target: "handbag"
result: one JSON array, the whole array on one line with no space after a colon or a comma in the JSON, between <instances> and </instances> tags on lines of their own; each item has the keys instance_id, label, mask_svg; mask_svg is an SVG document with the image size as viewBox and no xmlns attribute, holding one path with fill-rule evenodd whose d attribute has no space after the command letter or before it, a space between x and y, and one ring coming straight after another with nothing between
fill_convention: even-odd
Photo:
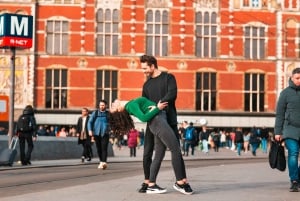
<instances>
[{"instance_id":1,"label":"handbag","mask_svg":"<svg viewBox=\"0 0 300 201\"><path fill-rule=\"evenodd\" d=\"M285 150L284 145L283 147L281 140L280 142L273 140L272 139L269 155L269 163L271 168L273 169L277 169L280 171L285 171L286 167L286 163Z\"/></svg>"}]
</instances>

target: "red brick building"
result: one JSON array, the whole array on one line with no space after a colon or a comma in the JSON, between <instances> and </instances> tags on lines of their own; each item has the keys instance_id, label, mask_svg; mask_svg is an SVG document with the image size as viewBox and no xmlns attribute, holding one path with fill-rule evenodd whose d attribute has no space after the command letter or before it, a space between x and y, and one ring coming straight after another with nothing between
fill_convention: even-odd
<instances>
[{"instance_id":1,"label":"red brick building","mask_svg":"<svg viewBox=\"0 0 300 201\"><path fill-rule=\"evenodd\" d=\"M60 0L12 1L6 0L0 2L0 13L20 13L34 16L34 45L30 50L17 50L15 103L16 113L27 104L33 104L38 111L37 116L38 122L42 124L75 124L81 107L95 108L99 99L105 98L109 103L116 98L127 100L141 95L141 88L146 79L139 68L139 55L150 54L157 57L160 69L174 74L177 80L178 90L177 107L180 121L185 120L197 123L201 117L207 118L210 126L228 127L273 126L277 95L286 86L289 74L294 67L300 66L300 40L299 36L300 4L298 0L174 0L147 0L143 1L131 0ZM10 51L4 48L0 57L1 94L9 94L9 84L7 80L10 75L9 66Z\"/></svg>"}]
</instances>

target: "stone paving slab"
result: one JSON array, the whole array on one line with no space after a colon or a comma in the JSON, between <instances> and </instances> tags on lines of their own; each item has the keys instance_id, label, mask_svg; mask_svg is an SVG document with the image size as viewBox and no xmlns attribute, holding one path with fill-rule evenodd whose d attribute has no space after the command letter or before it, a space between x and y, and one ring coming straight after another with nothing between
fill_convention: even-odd
<instances>
[{"instance_id":1,"label":"stone paving slab","mask_svg":"<svg viewBox=\"0 0 300 201\"><path fill-rule=\"evenodd\" d=\"M29 201L36 200L51 201L55 200L74 201L88 200L91 201L116 201L120 200L125 201L149 201L158 200L162 201L177 200L197 201L201 200L206 201L292 201L299 201L300 193L292 193L288 192L289 184L287 180L287 172L280 172L269 168L268 164L262 163L256 163L252 164L246 164L224 165L187 169L187 172L191 186L195 192L193 195L184 195L174 190L172 186L175 178L172 170L160 172L157 181L160 186L167 188L168 192L164 194L157 194L153 195L138 193L137 190L144 175L138 175L131 177L101 182L92 183L84 185L70 187L59 189L27 194L20 196L9 197L0 199L2 201Z\"/></svg>"}]
</instances>

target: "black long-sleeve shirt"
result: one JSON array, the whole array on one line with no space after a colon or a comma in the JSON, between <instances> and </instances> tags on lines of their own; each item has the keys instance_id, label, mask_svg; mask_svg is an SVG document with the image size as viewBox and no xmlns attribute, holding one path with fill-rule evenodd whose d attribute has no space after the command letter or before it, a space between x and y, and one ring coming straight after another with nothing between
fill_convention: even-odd
<instances>
[{"instance_id":1,"label":"black long-sleeve shirt","mask_svg":"<svg viewBox=\"0 0 300 201\"><path fill-rule=\"evenodd\" d=\"M175 103L177 96L177 84L174 75L164 72L160 72L162 73L158 76L154 78L150 78L144 83L143 87L142 96L147 98L152 101L156 103L160 102L158 101L164 102L168 102L168 107L166 108L167 114L167 118L170 125L177 125L177 113Z\"/></svg>"}]
</instances>

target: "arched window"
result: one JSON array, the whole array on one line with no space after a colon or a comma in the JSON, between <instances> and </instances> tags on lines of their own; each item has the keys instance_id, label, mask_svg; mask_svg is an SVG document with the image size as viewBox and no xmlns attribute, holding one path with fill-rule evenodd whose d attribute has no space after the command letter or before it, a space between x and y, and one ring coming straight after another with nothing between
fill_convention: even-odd
<instances>
[{"instance_id":1,"label":"arched window","mask_svg":"<svg viewBox=\"0 0 300 201\"><path fill-rule=\"evenodd\" d=\"M111 10L112 9L100 9L97 11L97 15L96 40L96 53L99 55L117 55L118 53L118 48L119 40L118 42L119 31L118 26L119 28L119 10L115 9Z\"/></svg>"},{"instance_id":2,"label":"arched window","mask_svg":"<svg viewBox=\"0 0 300 201\"><path fill-rule=\"evenodd\" d=\"M146 18L146 27L147 25L146 32L146 53L150 55L161 56L167 56L168 54L168 45L169 23L169 12L163 9L152 9L147 11Z\"/></svg>"}]
</instances>

